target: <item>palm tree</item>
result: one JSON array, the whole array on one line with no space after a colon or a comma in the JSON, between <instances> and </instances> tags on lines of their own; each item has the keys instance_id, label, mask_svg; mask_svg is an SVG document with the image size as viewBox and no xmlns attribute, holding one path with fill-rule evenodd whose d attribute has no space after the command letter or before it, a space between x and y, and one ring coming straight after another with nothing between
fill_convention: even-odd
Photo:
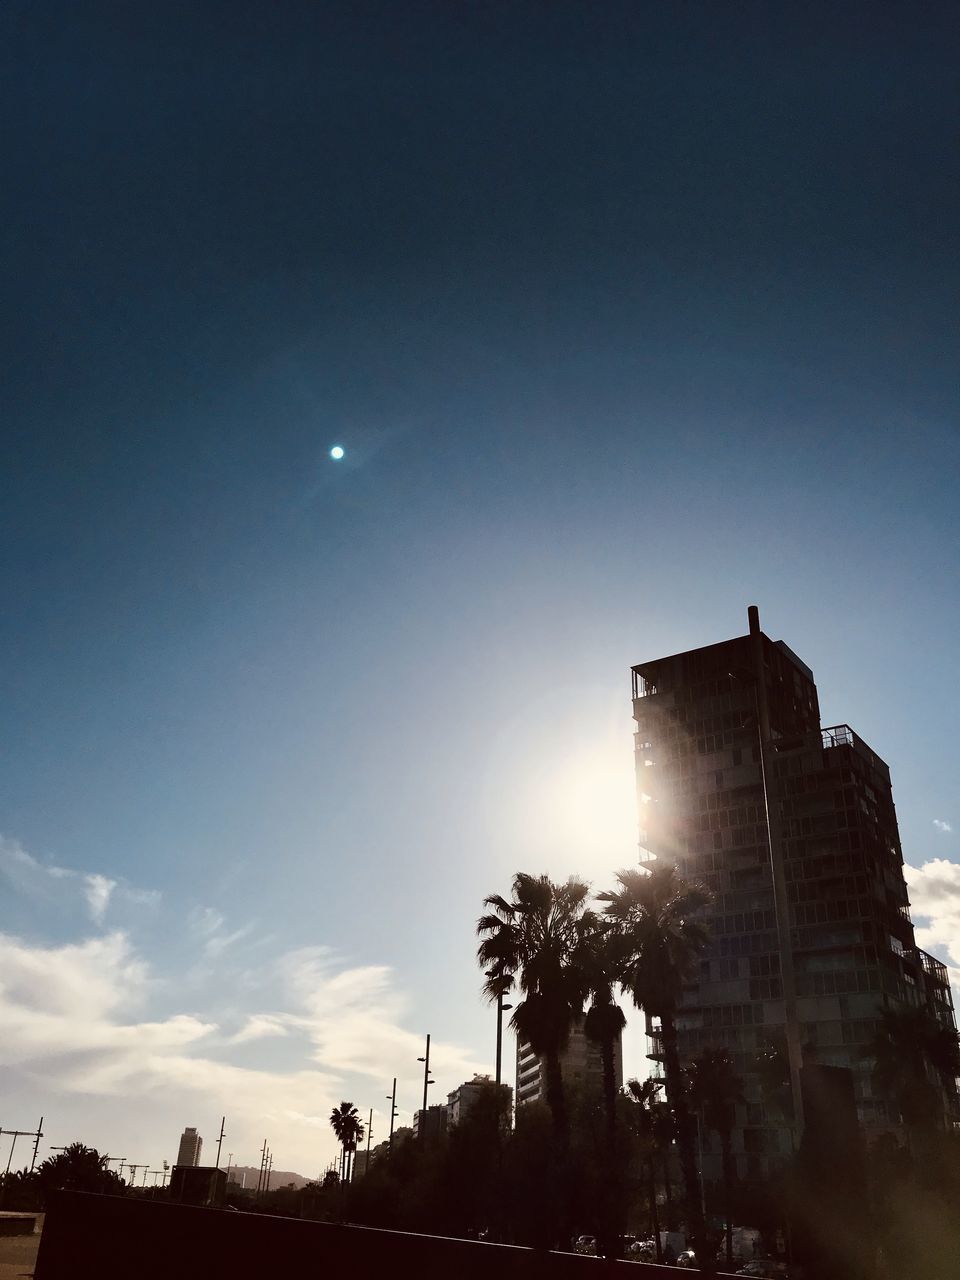
<instances>
[{"instance_id":1,"label":"palm tree","mask_svg":"<svg viewBox=\"0 0 960 1280\"><path fill-rule=\"evenodd\" d=\"M110 1192L116 1195L124 1190L122 1182L116 1173L109 1169L106 1156L101 1156L98 1151L79 1142L74 1142L55 1155L44 1160L38 1170L40 1184L44 1194L55 1189L64 1189L92 1192Z\"/></svg>"},{"instance_id":2,"label":"palm tree","mask_svg":"<svg viewBox=\"0 0 960 1280\"><path fill-rule=\"evenodd\" d=\"M357 1108L351 1102L343 1101L333 1109L330 1116L330 1123L342 1148L341 1159L341 1182L347 1183L350 1179L350 1153L356 1151L358 1142L363 1138L364 1130Z\"/></svg>"},{"instance_id":3,"label":"palm tree","mask_svg":"<svg viewBox=\"0 0 960 1280\"><path fill-rule=\"evenodd\" d=\"M511 1022L521 1041L527 1041L544 1062L546 1097L558 1139L566 1146L568 1126L559 1056L567 1044L572 1020L581 1014L587 986L579 965L582 954L585 903L589 890L586 884L573 878L562 884L552 883L546 875L536 877L519 871L514 878L511 900L495 894L484 900L491 912L479 918L476 931L482 938L477 951L478 962L486 973L485 992L491 1000L516 986L522 997L515 1007Z\"/></svg>"},{"instance_id":4,"label":"palm tree","mask_svg":"<svg viewBox=\"0 0 960 1280\"><path fill-rule=\"evenodd\" d=\"M874 1079L878 1090L894 1101L907 1131L927 1135L939 1126L942 1110L936 1084L948 1085L960 1075L960 1042L956 1031L941 1024L923 1008L885 1009L880 1012L876 1035L866 1053L875 1060Z\"/></svg>"},{"instance_id":5,"label":"palm tree","mask_svg":"<svg viewBox=\"0 0 960 1280\"><path fill-rule=\"evenodd\" d=\"M705 1126L716 1131L720 1139L724 1190L724 1208L726 1224L726 1258L728 1266L732 1264L732 1191L734 1179L734 1166L731 1141L736 1114L736 1104L744 1102L742 1081L735 1071L733 1062L727 1050L707 1048L689 1065L690 1101L699 1112Z\"/></svg>"},{"instance_id":6,"label":"palm tree","mask_svg":"<svg viewBox=\"0 0 960 1280\"><path fill-rule=\"evenodd\" d=\"M635 1079L628 1080L626 1096L635 1104L630 1111L634 1135L640 1140L641 1154L647 1170L648 1197L657 1263L662 1264L663 1254L657 1207L656 1168L656 1159L660 1143L658 1130L657 1109L659 1105L658 1094L662 1081L650 1078L641 1083Z\"/></svg>"},{"instance_id":7,"label":"palm tree","mask_svg":"<svg viewBox=\"0 0 960 1280\"><path fill-rule=\"evenodd\" d=\"M615 1140L617 1105L616 1060L616 1044L626 1023L625 1015L615 1001L613 988L616 980L616 938L609 926L592 912L586 912L583 918L583 929L576 964L583 974L590 1002L584 1021L584 1034L599 1046L602 1060L604 1101L609 1142L611 1149Z\"/></svg>"},{"instance_id":8,"label":"palm tree","mask_svg":"<svg viewBox=\"0 0 960 1280\"><path fill-rule=\"evenodd\" d=\"M619 890L599 894L617 937L619 981L623 990L630 993L636 1006L659 1020L662 1036L667 1095L674 1117L687 1209L687 1223L700 1270L714 1270L708 1249L704 1216L696 1165L691 1117L679 1054L675 1015L680 1005L683 985L695 960L707 942L707 928L696 916L710 900L706 891L685 881L672 864L664 864L647 873L631 869L618 873Z\"/></svg>"}]
</instances>

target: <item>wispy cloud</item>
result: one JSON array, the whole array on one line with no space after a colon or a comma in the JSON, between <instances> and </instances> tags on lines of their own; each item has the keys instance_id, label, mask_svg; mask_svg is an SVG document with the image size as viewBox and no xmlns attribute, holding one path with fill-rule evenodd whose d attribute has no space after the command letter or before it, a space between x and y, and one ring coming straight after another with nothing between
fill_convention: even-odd
<instances>
[{"instance_id":1,"label":"wispy cloud","mask_svg":"<svg viewBox=\"0 0 960 1280\"><path fill-rule=\"evenodd\" d=\"M237 942L251 935L255 927L255 922L251 921L229 932L225 927L226 923L224 916L214 908L208 906L194 911L191 916L191 921L194 931L201 940L203 955L208 959L214 959L220 956Z\"/></svg>"},{"instance_id":2,"label":"wispy cloud","mask_svg":"<svg viewBox=\"0 0 960 1280\"><path fill-rule=\"evenodd\" d=\"M951 824L947 821L935 818L932 821L935 828L942 833L950 833L953 829Z\"/></svg>"},{"instance_id":3,"label":"wispy cloud","mask_svg":"<svg viewBox=\"0 0 960 1280\"><path fill-rule=\"evenodd\" d=\"M243 1027L231 1038L230 1043L235 1044L240 1044L271 1037L285 1037L290 1033L281 1016L260 1014L249 1017Z\"/></svg>"},{"instance_id":4,"label":"wispy cloud","mask_svg":"<svg viewBox=\"0 0 960 1280\"><path fill-rule=\"evenodd\" d=\"M67 905L76 900L83 903L92 921L98 925L103 923L111 903L119 900L131 906L155 907L162 897L158 890L141 888L96 872L88 873L41 861L28 852L16 841L0 835L0 877L17 893L29 899L43 903Z\"/></svg>"},{"instance_id":5,"label":"wispy cloud","mask_svg":"<svg viewBox=\"0 0 960 1280\"><path fill-rule=\"evenodd\" d=\"M103 920L112 894L117 885L116 881L99 874L89 874L84 877L84 890L91 917L95 923L100 924Z\"/></svg>"}]
</instances>

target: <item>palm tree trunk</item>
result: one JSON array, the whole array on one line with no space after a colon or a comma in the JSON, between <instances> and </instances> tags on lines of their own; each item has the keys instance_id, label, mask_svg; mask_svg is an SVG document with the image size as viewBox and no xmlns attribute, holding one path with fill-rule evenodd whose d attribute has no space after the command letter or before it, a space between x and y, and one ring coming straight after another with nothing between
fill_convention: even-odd
<instances>
[{"instance_id":1,"label":"palm tree trunk","mask_svg":"<svg viewBox=\"0 0 960 1280\"><path fill-rule=\"evenodd\" d=\"M598 1239L599 1252L603 1257L615 1258L619 1256L620 1210L616 1124L616 1085L614 1040L605 1036L600 1045L603 1074L603 1086L606 1128L607 1159L603 1162L606 1183L602 1213L602 1239Z\"/></svg>"},{"instance_id":2,"label":"palm tree trunk","mask_svg":"<svg viewBox=\"0 0 960 1280\"><path fill-rule=\"evenodd\" d=\"M648 1162L649 1168L649 1193L651 1220L655 1243L655 1254L657 1263L663 1265L663 1253L657 1207L657 1197L655 1167L655 1161L652 1154Z\"/></svg>"},{"instance_id":3,"label":"palm tree trunk","mask_svg":"<svg viewBox=\"0 0 960 1280\"><path fill-rule=\"evenodd\" d=\"M672 1183L670 1173L670 1154L669 1147L663 1147L662 1157L665 1197L665 1204L668 1226L668 1230L673 1223L673 1212Z\"/></svg>"},{"instance_id":4,"label":"palm tree trunk","mask_svg":"<svg viewBox=\"0 0 960 1280\"><path fill-rule=\"evenodd\" d=\"M695 1146L690 1114L685 1092L679 1056L676 1026L672 1014L660 1013L667 1092L673 1112L687 1209L687 1226L700 1271L715 1275L715 1264L707 1245L705 1223L695 1156Z\"/></svg>"},{"instance_id":5,"label":"palm tree trunk","mask_svg":"<svg viewBox=\"0 0 960 1280\"><path fill-rule=\"evenodd\" d=\"M567 1143L568 1129L564 1091L559 1054L554 1052L545 1055L545 1084L546 1100L552 1116L555 1132L563 1147L566 1148Z\"/></svg>"},{"instance_id":6,"label":"palm tree trunk","mask_svg":"<svg viewBox=\"0 0 960 1280\"><path fill-rule=\"evenodd\" d=\"M724 1189L725 1232L726 1260L729 1269L732 1265L733 1256L732 1237L732 1191L734 1175L731 1140L731 1133L728 1128L720 1132Z\"/></svg>"},{"instance_id":7,"label":"palm tree trunk","mask_svg":"<svg viewBox=\"0 0 960 1280\"><path fill-rule=\"evenodd\" d=\"M613 1038L605 1038L601 1044L604 1099L606 1115L608 1141L612 1150L615 1139L616 1129L616 1095L617 1097L615 1066L615 1047Z\"/></svg>"}]
</instances>

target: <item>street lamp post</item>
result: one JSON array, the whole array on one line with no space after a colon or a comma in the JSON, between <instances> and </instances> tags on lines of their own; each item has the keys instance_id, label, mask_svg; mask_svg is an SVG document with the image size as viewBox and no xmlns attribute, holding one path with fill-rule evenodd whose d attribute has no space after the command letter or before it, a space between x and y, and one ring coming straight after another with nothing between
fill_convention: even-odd
<instances>
[{"instance_id":1,"label":"street lamp post","mask_svg":"<svg viewBox=\"0 0 960 1280\"><path fill-rule=\"evenodd\" d=\"M424 1141L426 1137L426 1123L428 1092L428 1087L435 1082L429 1078L430 1068L430 1049L431 1037L428 1032L426 1039L425 1057L418 1057L418 1061L424 1063L424 1074L423 1097L421 1116L421 1136Z\"/></svg>"},{"instance_id":2,"label":"street lamp post","mask_svg":"<svg viewBox=\"0 0 960 1280\"><path fill-rule=\"evenodd\" d=\"M222 1144L224 1137L225 1116L223 1116L217 1146L217 1152L215 1164L215 1168L219 1170L219 1160L220 1160Z\"/></svg>"},{"instance_id":3,"label":"street lamp post","mask_svg":"<svg viewBox=\"0 0 960 1280\"><path fill-rule=\"evenodd\" d=\"M392 1151L394 1131L394 1124L395 1118L398 1113L396 1107L396 1092L397 1078L394 1076L393 1081L392 1095L386 1095L391 1102L391 1109L389 1139L389 1150Z\"/></svg>"},{"instance_id":4,"label":"street lamp post","mask_svg":"<svg viewBox=\"0 0 960 1280\"><path fill-rule=\"evenodd\" d=\"M504 1012L513 1008L512 1004L504 1003L503 992L498 992L497 1005L496 1063L495 1077L496 1085L500 1087L502 1074L502 1025Z\"/></svg>"}]
</instances>

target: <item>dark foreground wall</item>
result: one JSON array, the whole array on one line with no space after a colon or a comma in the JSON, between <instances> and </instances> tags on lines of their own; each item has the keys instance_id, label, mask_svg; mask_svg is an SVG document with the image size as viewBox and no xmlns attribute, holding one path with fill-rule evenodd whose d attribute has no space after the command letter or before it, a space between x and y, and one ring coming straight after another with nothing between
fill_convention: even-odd
<instances>
[{"instance_id":1,"label":"dark foreground wall","mask_svg":"<svg viewBox=\"0 0 960 1280\"><path fill-rule=\"evenodd\" d=\"M60 1191L48 1206L34 1280L221 1280L282 1280L305 1277L315 1280L405 1280L410 1276L431 1280L601 1280L676 1280L680 1273L670 1268L560 1254L540 1253L523 1248L297 1220L173 1204Z\"/></svg>"}]
</instances>

